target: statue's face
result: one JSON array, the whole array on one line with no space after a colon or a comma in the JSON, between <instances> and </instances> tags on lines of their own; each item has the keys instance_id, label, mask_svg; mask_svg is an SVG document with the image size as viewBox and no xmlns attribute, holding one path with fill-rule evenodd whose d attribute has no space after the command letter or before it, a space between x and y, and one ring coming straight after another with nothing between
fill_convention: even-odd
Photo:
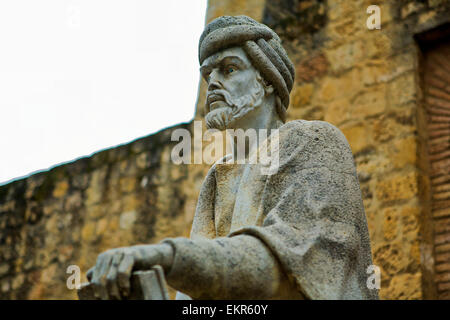
<instances>
[{"instance_id":1,"label":"statue's face","mask_svg":"<svg viewBox=\"0 0 450 320\"><path fill-rule=\"evenodd\" d=\"M257 70L253 67L244 50L240 46L223 50L205 59L200 69L203 77L207 81L208 85L206 101L206 109L209 111L205 118L207 127L222 130L228 128L235 128L240 127L245 118L251 116L252 111L262 105L265 93L263 81Z\"/></svg>"}]
</instances>

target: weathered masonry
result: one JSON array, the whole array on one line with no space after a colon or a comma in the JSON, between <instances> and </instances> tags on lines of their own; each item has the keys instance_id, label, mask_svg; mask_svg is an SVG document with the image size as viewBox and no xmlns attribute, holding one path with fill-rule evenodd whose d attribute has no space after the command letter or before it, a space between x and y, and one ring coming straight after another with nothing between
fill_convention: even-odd
<instances>
[{"instance_id":1,"label":"weathered masonry","mask_svg":"<svg viewBox=\"0 0 450 320\"><path fill-rule=\"evenodd\" d=\"M427 171L430 178L430 192L429 196L434 247L434 261L435 281L439 298L450 299L450 24L439 27L418 37L423 53L423 59L422 63L423 73L422 83L423 87L423 110L425 121L427 141L428 159Z\"/></svg>"}]
</instances>

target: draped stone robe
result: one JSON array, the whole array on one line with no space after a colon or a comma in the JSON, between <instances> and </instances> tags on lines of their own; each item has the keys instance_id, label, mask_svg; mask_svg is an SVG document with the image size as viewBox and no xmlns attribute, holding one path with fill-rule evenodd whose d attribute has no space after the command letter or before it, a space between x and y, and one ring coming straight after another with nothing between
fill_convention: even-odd
<instances>
[{"instance_id":1,"label":"draped stone robe","mask_svg":"<svg viewBox=\"0 0 450 320\"><path fill-rule=\"evenodd\" d=\"M362 199L351 150L343 134L335 127L325 122L296 120L285 124L279 128L279 166L277 171L270 175L261 174L261 164L215 164L209 171L202 185L191 232L191 239L179 238L164 240L172 245L175 250L173 266L167 275L170 285L196 299L378 299L378 292L367 288L367 267L372 264L371 248Z\"/></svg>"}]
</instances>

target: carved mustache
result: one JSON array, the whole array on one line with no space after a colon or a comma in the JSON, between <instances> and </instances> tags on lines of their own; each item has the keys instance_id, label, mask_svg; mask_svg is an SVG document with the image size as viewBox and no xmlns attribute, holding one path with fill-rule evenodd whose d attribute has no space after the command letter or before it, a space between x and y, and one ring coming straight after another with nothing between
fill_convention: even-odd
<instances>
[{"instance_id":1,"label":"carved mustache","mask_svg":"<svg viewBox=\"0 0 450 320\"><path fill-rule=\"evenodd\" d=\"M215 90L211 92L207 95L206 103L209 108L210 106L210 104L217 101L224 101L228 106L233 107L233 102L231 98L231 96L226 90L218 89L220 90Z\"/></svg>"}]
</instances>

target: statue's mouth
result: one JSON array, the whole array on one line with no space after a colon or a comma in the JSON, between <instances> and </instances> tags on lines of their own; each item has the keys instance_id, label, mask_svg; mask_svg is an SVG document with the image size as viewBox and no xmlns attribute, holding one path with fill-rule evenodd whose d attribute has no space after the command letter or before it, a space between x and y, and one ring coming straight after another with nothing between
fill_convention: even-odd
<instances>
[{"instance_id":1,"label":"statue's mouth","mask_svg":"<svg viewBox=\"0 0 450 320\"><path fill-rule=\"evenodd\" d=\"M207 103L209 106L210 110L213 110L220 107L222 107L227 104L226 103L224 98L223 95L214 93L212 93L207 96Z\"/></svg>"},{"instance_id":2,"label":"statue's mouth","mask_svg":"<svg viewBox=\"0 0 450 320\"><path fill-rule=\"evenodd\" d=\"M214 93L207 95L207 100L208 104L210 104L216 101L224 101L224 97L222 95Z\"/></svg>"}]
</instances>

